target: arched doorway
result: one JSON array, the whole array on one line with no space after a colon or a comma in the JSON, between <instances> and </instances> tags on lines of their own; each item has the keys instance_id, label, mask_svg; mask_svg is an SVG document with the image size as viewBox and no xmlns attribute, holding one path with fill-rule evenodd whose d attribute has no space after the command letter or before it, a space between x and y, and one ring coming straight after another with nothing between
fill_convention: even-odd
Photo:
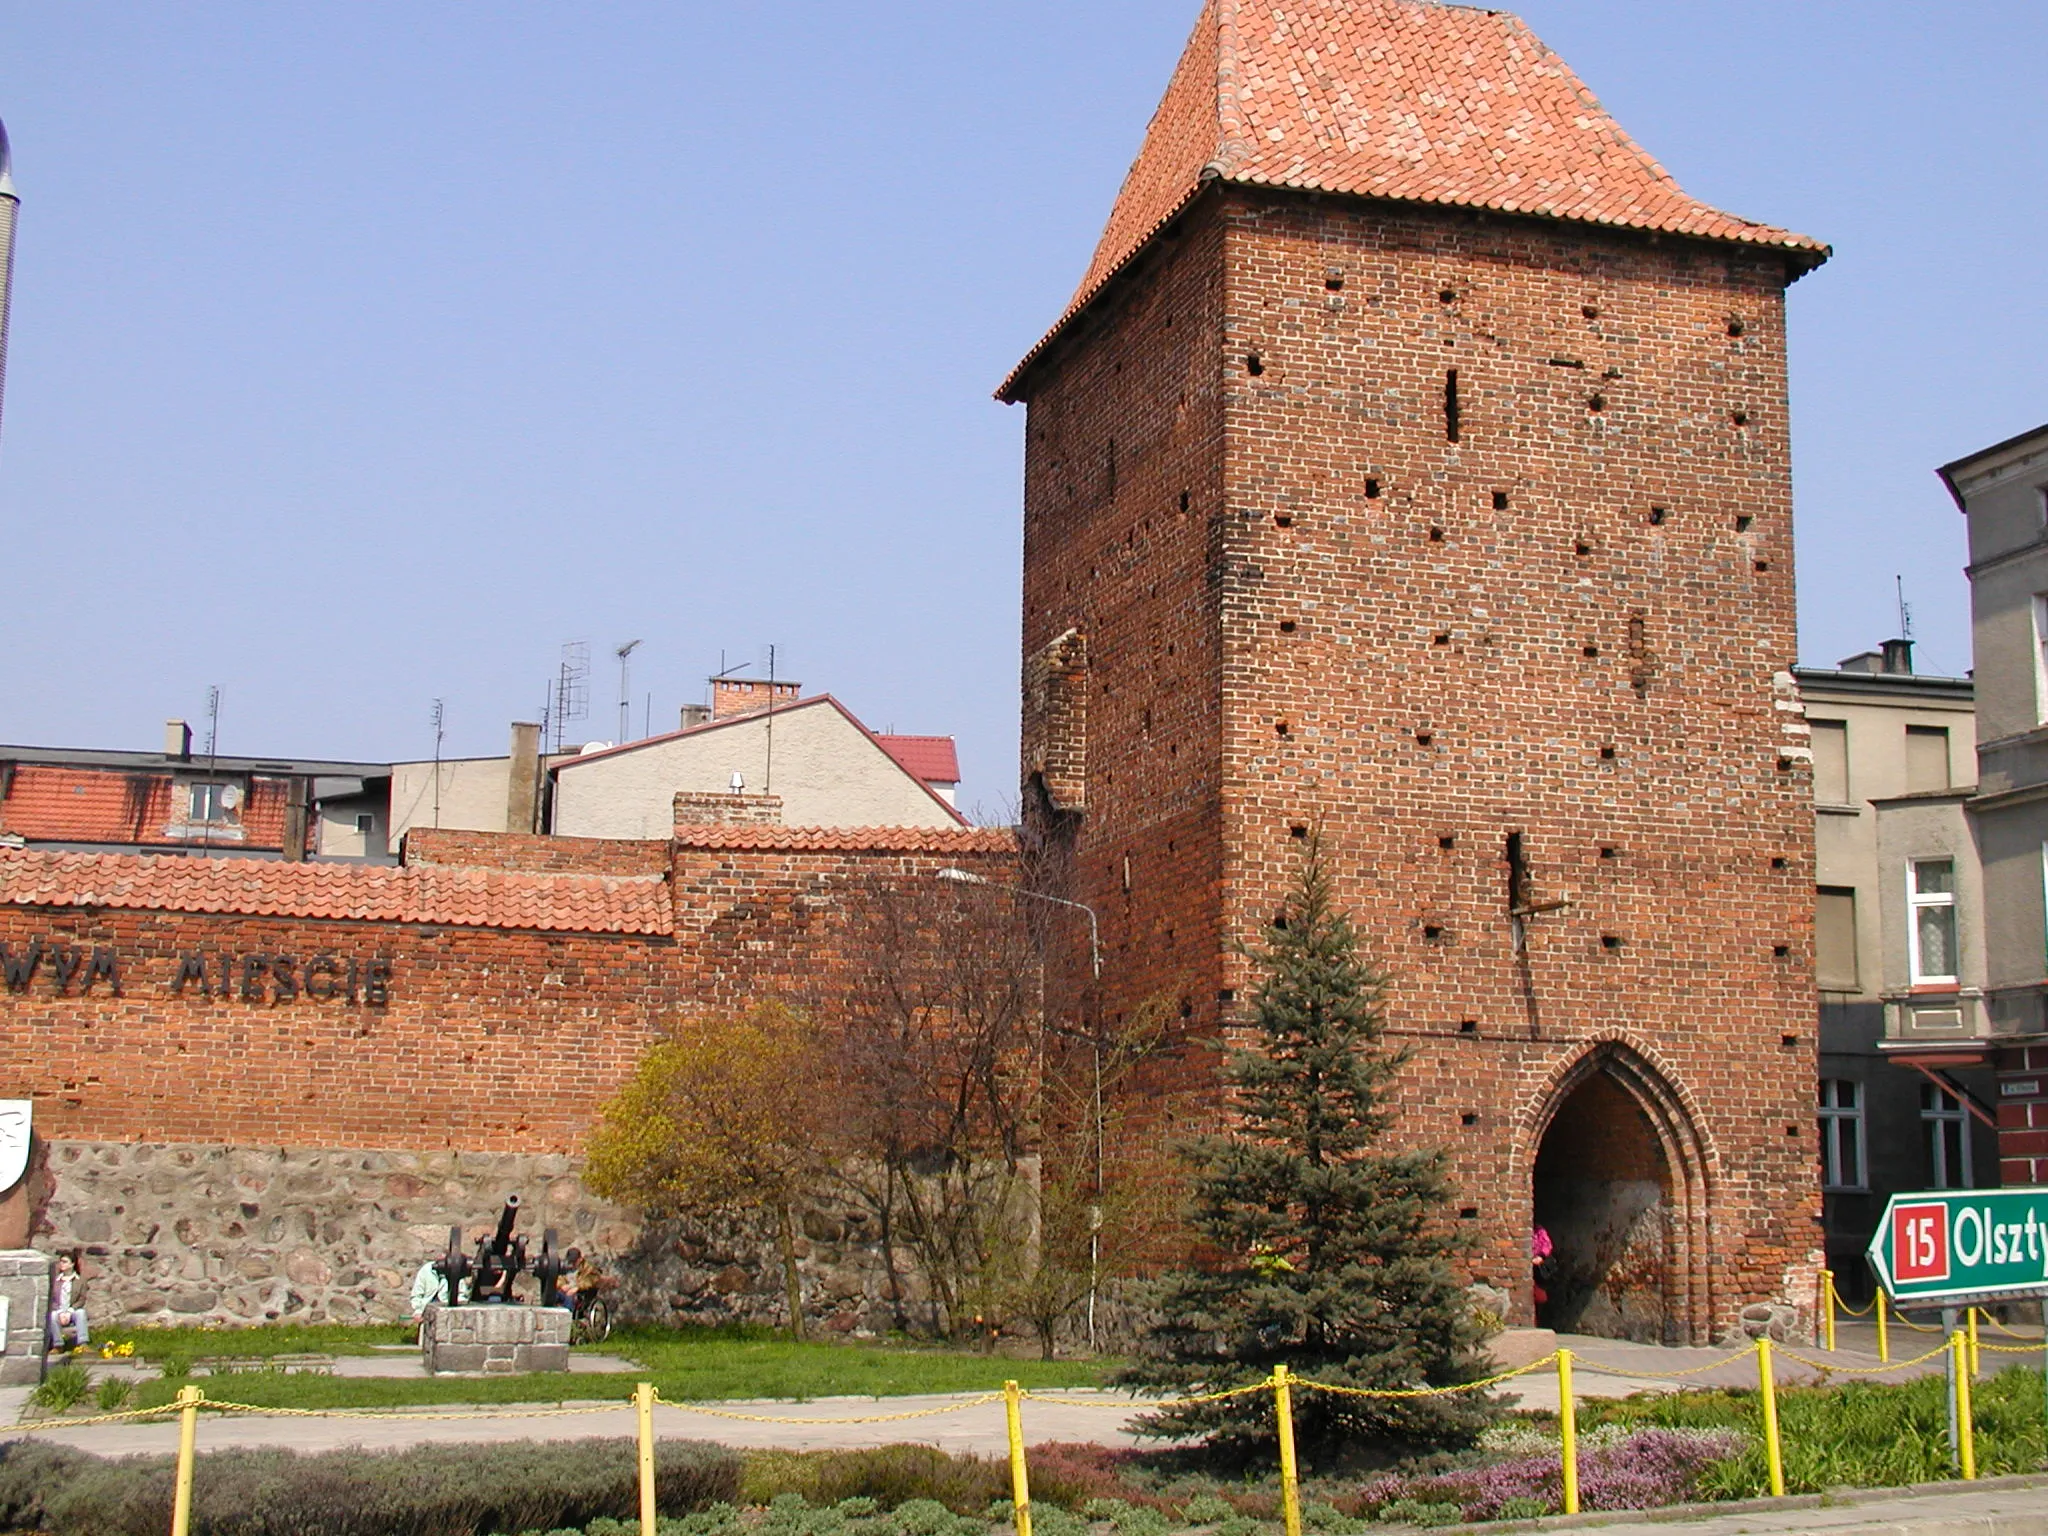
<instances>
[{"instance_id":1,"label":"arched doorway","mask_svg":"<svg viewBox=\"0 0 2048 1536\"><path fill-rule=\"evenodd\" d=\"M1538 1323L1559 1330L1669 1344L1704 1338L1708 1325L1704 1278L1704 1161L1686 1110L1654 1071L1627 1049L1609 1043L1582 1057L1554 1088L1532 1168L1533 1221L1551 1238L1552 1254L1539 1273Z\"/></svg>"}]
</instances>

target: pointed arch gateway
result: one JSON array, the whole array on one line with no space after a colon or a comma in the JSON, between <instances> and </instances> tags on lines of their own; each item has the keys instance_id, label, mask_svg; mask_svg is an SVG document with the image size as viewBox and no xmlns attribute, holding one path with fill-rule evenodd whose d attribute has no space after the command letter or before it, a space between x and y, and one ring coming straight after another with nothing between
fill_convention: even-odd
<instances>
[{"instance_id":1,"label":"pointed arch gateway","mask_svg":"<svg viewBox=\"0 0 2048 1536\"><path fill-rule=\"evenodd\" d=\"M1684 1093L1642 1051L1622 1039L1596 1041L1559 1067L1538 1099L1525 1141L1534 1224L1547 1230L1554 1248L1536 1283L1548 1296L1534 1308L1541 1326L1663 1343L1709 1342L1714 1321L1711 1269L1711 1148Z\"/></svg>"}]
</instances>

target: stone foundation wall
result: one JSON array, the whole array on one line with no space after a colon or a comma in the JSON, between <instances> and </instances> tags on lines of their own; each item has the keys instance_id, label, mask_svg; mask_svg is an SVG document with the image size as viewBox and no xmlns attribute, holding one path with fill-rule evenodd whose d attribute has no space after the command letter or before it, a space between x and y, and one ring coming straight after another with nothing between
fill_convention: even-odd
<instances>
[{"instance_id":1,"label":"stone foundation wall","mask_svg":"<svg viewBox=\"0 0 2048 1536\"><path fill-rule=\"evenodd\" d=\"M80 1249L96 1333L147 1323L373 1322L405 1319L417 1266L445 1252L450 1225L460 1225L469 1241L494 1223L507 1193L523 1198L518 1228L535 1254L548 1226L619 1279L614 1316L634 1321L785 1322L779 1255L766 1225L653 1223L588 1194L572 1158L550 1154L269 1148L60 1141L49 1143L33 1245L47 1253ZM800 1247L807 1319L829 1332L860 1333L927 1325L921 1287L902 1274L893 1281L864 1213L825 1201L803 1214Z\"/></svg>"}]
</instances>

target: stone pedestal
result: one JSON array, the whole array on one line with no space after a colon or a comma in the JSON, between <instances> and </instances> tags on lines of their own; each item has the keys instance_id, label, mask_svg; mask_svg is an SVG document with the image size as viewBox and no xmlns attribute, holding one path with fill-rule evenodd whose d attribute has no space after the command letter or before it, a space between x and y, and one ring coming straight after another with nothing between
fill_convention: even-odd
<instances>
[{"instance_id":1,"label":"stone pedestal","mask_svg":"<svg viewBox=\"0 0 2048 1536\"><path fill-rule=\"evenodd\" d=\"M421 1336L424 1360L429 1372L503 1374L568 1370L570 1310L513 1305L430 1306L425 1315Z\"/></svg>"},{"instance_id":2,"label":"stone pedestal","mask_svg":"<svg viewBox=\"0 0 2048 1536\"><path fill-rule=\"evenodd\" d=\"M32 1249L0 1250L0 1365L0 1386L34 1384L42 1381L52 1258Z\"/></svg>"}]
</instances>

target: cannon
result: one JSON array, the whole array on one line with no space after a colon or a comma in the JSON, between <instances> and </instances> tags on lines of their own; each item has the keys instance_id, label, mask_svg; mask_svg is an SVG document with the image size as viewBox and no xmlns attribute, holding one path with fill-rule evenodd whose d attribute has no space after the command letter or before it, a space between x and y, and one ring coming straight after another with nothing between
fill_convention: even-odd
<instances>
[{"instance_id":1,"label":"cannon","mask_svg":"<svg viewBox=\"0 0 2048 1536\"><path fill-rule=\"evenodd\" d=\"M513 1303L512 1283L528 1266L525 1238L513 1234L521 1199L516 1193L506 1198L494 1233L478 1238L472 1254L463 1253L461 1227L451 1227L447 1253L433 1266L444 1282L448 1306L465 1303Z\"/></svg>"}]
</instances>

